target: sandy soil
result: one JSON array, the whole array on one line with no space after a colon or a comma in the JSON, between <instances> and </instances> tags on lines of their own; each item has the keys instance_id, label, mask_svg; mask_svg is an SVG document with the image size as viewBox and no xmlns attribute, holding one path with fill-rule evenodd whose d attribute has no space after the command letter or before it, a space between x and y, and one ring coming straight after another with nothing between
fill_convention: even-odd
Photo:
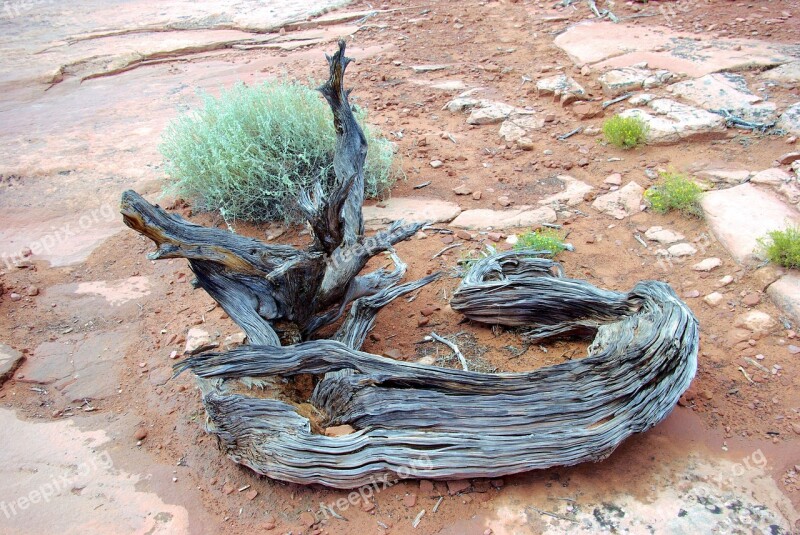
<instances>
[{"instance_id":1,"label":"sandy soil","mask_svg":"<svg viewBox=\"0 0 800 535\"><path fill-rule=\"evenodd\" d=\"M475 481L472 492L451 496L441 482L432 490L416 481L402 482L340 512L346 519L308 525L302 514L347 496L346 492L280 483L262 477L225 459L202 427L204 416L199 397L188 374L166 382L171 352L182 350L188 328L199 325L221 341L239 331L210 297L191 288L186 262L146 260L152 245L132 232L97 232L99 246L63 265L33 255L27 268L0 272L0 330L5 342L34 360L45 344L66 352L104 333L115 333L103 349L115 355L110 364L90 377L109 386L97 400L74 399L68 380L42 389L26 375L27 362L0 391L0 406L14 409L19 418L39 422L71 420L86 432L104 430L115 466L130 473L147 473L149 466L167 467L136 483L136 491L158 493L164 502L189 507L188 530L195 533L287 532L300 533L532 533L562 529L558 519L525 507L564 514L568 505L583 506L595 520L609 512L591 508L628 500L628 522L637 512L632 503L658 503L671 490L680 495L688 473L699 479L743 465L769 477L766 483L743 474L729 489L779 510L785 526L795 522L800 493L794 474L800 464L800 359L786 349L795 336L790 324L761 339L731 343L727 336L733 317L751 307L790 322L765 296L749 308L742 298L763 291L765 271L739 267L711 236L702 221L646 212L618 222L592 210L587 202L563 224L576 251L560 255L568 275L623 292L642 279L666 279L681 296L713 291L722 275L734 276L725 306L710 308L699 298L686 298L701 323L699 373L683 402L667 420L646 435L633 437L603 463L517 475L493 485ZM396 183L391 195L445 198L468 208L499 208L496 197L507 194L518 204L532 204L554 190L552 177L565 172L604 191L604 177L616 172L647 186L646 167L688 171L713 166L758 170L770 167L777 156L789 150L784 139L731 131L727 139L623 151L599 144L594 137L576 136L562 142L554 138L579 126L601 125L602 117L581 121L557 104L536 96L535 81L561 66L599 98L602 91L551 44L555 33L590 15L585 6L553 12L542 3L419 3L395 0L351 37L351 79L355 99L370 109L370 120L396 141L406 179ZM96 201L58 206L56 216L67 217L82 207L109 204L122 189L134 186L153 197L160 187L157 133L175 112L174 105L194 102L194 87L213 88L238 77L250 81L286 74L301 80L324 77L323 52L332 49L329 43L295 51L224 50L84 82L90 103L110 105L109 118L122 112L135 137L127 154L114 154L99 122L81 123L79 98L58 128L41 123L32 133L40 150L59 149L40 164L36 151L10 155L21 173L4 172L0 193L5 228L25 229L46 219L48 201L70 187L74 199L98 191ZM424 288L412 303L402 298L383 310L364 350L398 358L445 357L443 348L417 343L434 328L439 334L467 333L458 339L467 357L489 369L518 372L580 356L581 345L560 343L515 357L507 346L521 346L516 333L465 323L446 304L459 279L451 276ZM767 3L709 2L677 3L682 9L668 22L687 31L739 32L770 41L793 43L800 30L800 12L793 1ZM460 116L440 109L455 94L413 81L462 80L468 87L487 87L489 97L555 115L536 138L534 151L522 151L500 143L495 127L471 127ZM441 268L456 273L458 260L483 247L484 235L432 260L445 244L434 234L400 244L396 250L409 265L409 280ZM702 249L697 258L661 265L633 236L655 224L681 232ZM613 9L618 16L656 13L633 20L642 25L665 24L656 1L650 6L619 4ZM135 112L115 108L110 96L120 99L147 85L156 99ZM225 226L214 214L194 214L189 206L177 202L171 206L200 224ZM711 256L723 258L723 266L708 275L689 269L695 261ZM770 97L780 104L797 101L797 89L775 88ZM451 189L462 183L483 193L480 200L455 195ZM775 374L755 370L742 359L758 355L766 367L781 366ZM300 246L308 239L292 227L278 241ZM414 74L410 65L448 64L444 71ZM236 231L264 238L265 228L241 224ZM439 308L423 326L420 310L428 305ZM794 15L781 23L763 24L784 10ZM410 525L423 508L427 511L416 531ZM646 532L646 521L641 518L630 532ZM91 170L80 166L85 158L100 161ZM355 2L348 10L369 9L367 3ZM435 158L445 163L436 170L428 164ZM142 428L148 432L140 442L133 435ZM104 83L118 93L96 91ZM8 298L12 291L24 296L20 302ZM412 188L426 180L432 183L420 191ZM551 22L545 17L558 14L566 20ZM612 523L593 524L614 532ZM17 243L32 239L21 231ZM755 382L744 379L743 365ZM25 294L34 285L39 295Z\"/></svg>"}]
</instances>

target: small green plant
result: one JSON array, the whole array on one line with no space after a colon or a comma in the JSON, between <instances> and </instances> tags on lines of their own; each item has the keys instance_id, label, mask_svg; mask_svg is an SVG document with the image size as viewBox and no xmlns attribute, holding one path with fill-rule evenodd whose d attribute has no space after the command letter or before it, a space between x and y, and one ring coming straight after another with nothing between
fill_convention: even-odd
<instances>
[{"instance_id":1,"label":"small green plant","mask_svg":"<svg viewBox=\"0 0 800 535\"><path fill-rule=\"evenodd\" d=\"M226 220L245 220L259 222L274 220L295 221L299 219L296 201L299 190L309 188L317 180L328 186L332 183L335 134L330 108L316 91L302 84L286 81L270 81L258 86L236 85L216 97L205 94L200 108L181 115L167 127L160 147L169 181L166 191L191 199L200 210L218 210ZM368 152L365 167L365 196L378 196L389 188L396 178L393 145L365 124L366 112L354 106L354 112L367 138Z\"/></svg>"},{"instance_id":2,"label":"small green plant","mask_svg":"<svg viewBox=\"0 0 800 535\"><path fill-rule=\"evenodd\" d=\"M637 117L623 117L618 114L604 121L602 128L604 136L607 142L617 147L627 149L633 148L645 142L648 126L643 120Z\"/></svg>"},{"instance_id":3,"label":"small green plant","mask_svg":"<svg viewBox=\"0 0 800 535\"><path fill-rule=\"evenodd\" d=\"M515 250L531 249L550 252L550 257L554 257L563 251L567 249L567 247L560 235L555 230L549 229L538 231L528 231L518 236L517 242L514 246Z\"/></svg>"},{"instance_id":4,"label":"small green plant","mask_svg":"<svg viewBox=\"0 0 800 535\"><path fill-rule=\"evenodd\" d=\"M767 236L763 237L758 240L759 246L762 252L770 262L789 268L800 268L800 228L795 226L791 226L784 230L777 230L769 232Z\"/></svg>"},{"instance_id":5,"label":"small green plant","mask_svg":"<svg viewBox=\"0 0 800 535\"><path fill-rule=\"evenodd\" d=\"M677 210L686 215L697 217L702 217L703 213L700 203L701 187L685 175L674 172L661 173L661 182L651 187L645 192L644 196L651 206L653 210L659 213L666 213L672 210Z\"/></svg>"}]
</instances>

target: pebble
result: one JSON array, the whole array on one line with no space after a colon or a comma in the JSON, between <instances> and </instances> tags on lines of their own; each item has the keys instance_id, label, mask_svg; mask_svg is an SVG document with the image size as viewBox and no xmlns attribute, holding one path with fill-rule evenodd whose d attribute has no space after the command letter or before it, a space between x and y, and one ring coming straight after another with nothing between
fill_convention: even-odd
<instances>
[{"instance_id":1,"label":"pebble","mask_svg":"<svg viewBox=\"0 0 800 535\"><path fill-rule=\"evenodd\" d=\"M420 311L421 314L426 317L430 316L436 311L436 307L432 306L433 305L430 305L423 307Z\"/></svg>"},{"instance_id":2,"label":"pebble","mask_svg":"<svg viewBox=\"0 0 800 535\"><path fill-rule=\"evenodd\" d=\"M135 440L139 441L143 440L147 437L148 433L147 429L140 427L135 431L134 436L133 434Z\"/></svg>"},{"instance_id":3,"label":"pebble","mask_svg":"<svg viewBox=\"0 0 800 535\"><path fill-rule=\"evenodd\" d=\"M781 155L778 160L780 164L784 165L788 165L795 161L800 160L800 152L792 152Z\"/></svg>"},{"instance_id":4,"label":"pebble","mask_svg":"<svg viewBox=\"0 0 800 535\"><path fill-rule=\"evenodd\" d=\"M430 166L435 169L441 167L443 164L443 162L439 160L433 160L430 162Z\"/></svg>"},{"instance_id":5,"label":"pebble","mask_svg":"<svg viewBox=\"0 0 800 535\"><path fill-rule=\"evenodd\" d=\"M246 498L250 501L254 500L257 496L258 495L258 491L254 489L250 489L245 495Z\"/></svg>"},{"instance_id":6,"label":"pebble","mask_svg":"<svg viewBox=\"0 0 800 535\"><path fill-rule=\"evenodd\" d=\"M422 327L427 325L430 321L431 320L427 317L423 317L418 320L418 327Z\"/></svg>"},{"instance_id":7,"label":"pebble","mask_svg":"<svg viewBox=\"0 0 800 535\"><path fill-rule=\"evenodd\" d=\"M700 292L698 290L694 289L695 290L689 290L684 292L683 294L684 298L696 298L700 296Z\"/></svg>"},{"instance_id":8,"label":"pebble","mask_svg":"<svg viewBox=\"0 0 800 535\"><path fill-rule=\"evenodd\" d=\"M611 185L617 186L621 186L622 182L622 175L619 173L614 173L610 175L604 180L604 183Z\"/></svg>"},{"instance_id":9,"label":"pebble","mask_svg":"<svg viewBox=\"0 0 800 535\"><path fill-rule=\"evenodd\" d=\"M679 243L668 248L668 251L671 256L677 257L690 256L696 253L697 249L691 245L687 243Z\"/></svg>"},{"instance_id":10,"label":"pebble","mask_svg":"<svg viewBox=\"0 0 800 535\"><path fill-rule=\"evenodd\" d=\"M411 508L415 506L417 501L417 496L413 493L409 493L411 494L406 494L403 499L403 502L406 507Z\"/></svg>"},{"instance_id":11,"label":"pebble","mask_svg":"<svg viewBox=\"0 0 800 535\"><path fill-rule=\"evenodd\" d=\"M421 480L419 483L419 488L421 493L429 495L434 492L434 485L432 481L426 480Z\"/></svg>"},{"instance_id":12,"label":"pebble","mask_svg":"<svg viewBox=\"0 0 800 535\"><path fill-rule=\"evenodd\" d=\"M467 231L462 229L460 229L456 231L456 237L460 239L468 241L473 239L473 235Z\"/></svg>"},{"instance_id":13,"label":"pebble","mask_svg":"<svg viewBox=\"0 0 800 535\"><path fill-rule=\"evenodd\" d=\"M31 296L36 296L38 295L40 291L38 287L36 286L31 286L26 289L26 295Z\"/></svg>"},{"instance_id":14,"label":"pebble","mask_svg":"<svg viewBox=\"0 0 800 535\"><path fill-rule=\"evenodd\" d=\"M467 480L456 480L454 481L447 481L448 491L450 495L454 495L464 491L470 488L470 482Z\"/></svg>"},{"instance_id":15,"label":"pebble","mask_svg":"<svg viewBox=\"0 0 800 535\"><path fill-rule=\"evenodd\" d=\"M472 190L465 184L461 184L451 190L457 195L468 195L472 193Z\"/></svg>"},{"instance_id":16,"label":"pebble","mask_svg":"<svg viewBox=\"0 0 800 535\"><path fill-rule=\"evenodd\" d=\"M499 242L502 238L502 234L494 232L491 232L487 234L488 239L489 239L494 242Z\"/></svg>"},{"instance_id":17,"label":"pebble","mask_svg":"<svg viewBox=\"0 0 800 535\"><path fill-rule=\"evenodd\" d=\"M699 271L708 272L722 265L721 259L714 257L703 260L691 267L695 271Z\"/></svg>"},{"instance_id":18,"label":"pebble","mask_svg":"<svg viewBox=\"0 0 800 535\"><path fill-rule=\"evenodd\" d=\"M789 353L792 354L800 354L800 347L799 347L795 345L789 345L788 348Z\"/></svg>"},{"instance_id":19,"label":"pebble","mask_svg":"<svg viewBox=\"0 0 800 535\"><path fill-rule=\"evenodd\" d=\"M276 528L277 523L276 519L273 515L269 515L265 521L262 526L265 530L270 531Z\"/></svg>"},{"instance_id":20,"label":"pebble","mask_svg":"<svg viewBox=\"0 0 800 535\"><path fill-rule=\"evenodd\" d=\"M445 235L440 238L441 242L445 244L446 245L450 244L454 242L454 236L452 235Z\"/></svg>"},{"instance_id":21,"label":"pebble","mask_svg":"<svg viewBox=\"0 0 800 535\"><path fill-rule=\"evenodd\" d=\"M300 516L299 520L305 527L309 528L313 526L317 521L313 514L309 512L303 512Z\"/></svg>"},{"instance_id":22,"label":"pebble","mask_svg":"<svg viewBox=\"0 0 800 535\"><path fill-rule=\"evenodd\" d=\"M719 286L723 287L728 285L732 283L734 279L733 280L733 276L727 275L725 276L719 280Z\"/></svg>"},{"instance_id":23,"label":"pebble","mask_svg":"<svg viewBox=\"0 0 800 535\"><path fill-rule=\"evenodd\" d=\"M703 300L709 305L715 307L722 303L724 299L724 295L718 292L713 292L707 295Z\"/></svg>"},{"instance_id":24,"label":"pebble","mask_svg":"<svg viewBox=\"0 0 800 535\"><path fill-rule=\"evenodd\" d=\"M482 196L482 192L480 191L476 191L472 193L472 196L473 200L480 200Z\"/></svg>"},{"instance_id":25,"label":"pebble","mask_svg":"<svg viewBox=\"0 0 800 535\"><path fill-rule=\"evenodd\" d=\"M501 196L499 197L498 197L497 201L501 206L506 207L510 205L511 204L511 200L506 196Z\"/></svg>"},{"instance_id":26,"label":"pebble","mask_svg":"<svg viewBox=\"0 0 800 535\"><path fill-rule=\"evenodd\" d=\"M371 511L375 508L375 504L372 501L366 500L362 503L362 510L366 512L370 512Z\"/></svg>"},{"instance_id":27,"label":"pebble","mask_svg":"<svg viewBox=\"0 0 800 535\"><path fill-rule=\"evenodd\" d=\"M11 300L12 301L19 301L23 298L22 297L20 294L12 292L9 296L9 297Z\"/></svg>"},{"instance_id":28,"label":"pebble","mask_svg":"<svg viewBox=\"0 0 800 535\"><path fill-rule=\"evenodd\" d=\"M759 304L761 300L761 296L757 293L748 293L742 300L743 304L751 307L755 306Z\"/></svg>"},{"instance_id":29,"label":"pebble","mask_svg":"<svg viewBox=\"0 0 800 535\"><path fill-rule=\"evenodd\" d=\"M795 136L791 136L786 139L786 143L789 144L795 144L798 138Z\"/></svg>"}]
</instances>

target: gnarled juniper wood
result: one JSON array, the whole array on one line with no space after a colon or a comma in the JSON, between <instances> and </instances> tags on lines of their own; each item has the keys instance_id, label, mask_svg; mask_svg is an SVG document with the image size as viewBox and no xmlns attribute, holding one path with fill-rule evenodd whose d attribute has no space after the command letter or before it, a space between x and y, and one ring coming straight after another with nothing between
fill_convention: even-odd
<instances>
[{"instance_id":1,"label":"gnarled juniper wood","mask_svg":"<svg viewBox=\"0 0 800 535\"><path fill-rule=\"evenodd\" d=\"M586 357L525 373L486 374L397 361L359 351L378 311L393 299L435 280L440 274L400 285L406 266L392 251L392 245L413 235L421 225L398 222L371 238L365 237L362 218L364 137L351 112L343 81L347 62L343 41L337 53L328 58L331 76L321 90L332 108L337 131L336 182L327 198L320 187L299 201L314 233L314 243L304 251L281 245L268 245L221 230L197 226L148 203L133 191L123 193L122 212L126 225L155 241L157 248L150 258L187 258L199 283L246 333L250 344L227 352L206 352L175 365L176 373L190 369L199 381L211 431L230 458L270 477L286 481L351 488L389 477L445 479L500 476L534 469L604 459L629 435L647 430L667 416L694 377L699 337L696 318L665 282L643 281L626 294L598 289L584 281L565 278L560 265L531 250L495 254L476 262L453 295L451 307L475 321L496 325L531 327L525 336L536 341L566 335L595 335ZM309 400L292 399L283 386L287 380L310 373L318 382ZM359 275L370 256L389 250L396 269ZM321 426L351 424L357 431L339 438L318 433ZM333 339L314 339L317 330L338 320L348 310ZM282 346L279 331L293 324L302 342Z\"/></svg>"}]
</instances>

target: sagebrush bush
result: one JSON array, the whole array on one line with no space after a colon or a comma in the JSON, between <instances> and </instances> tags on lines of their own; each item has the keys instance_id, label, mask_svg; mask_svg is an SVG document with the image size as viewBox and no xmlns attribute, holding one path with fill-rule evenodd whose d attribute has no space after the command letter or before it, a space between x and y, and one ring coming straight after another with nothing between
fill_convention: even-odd
<instances>
[{"instance_id":1,"label":"sagebrush bush","mask_svg":"<svg viewBox=\"0 0 800 535\"><path fill-rule=\"evenodd\" d=\"M645 142L648 129L648 125L641 119L637 117L623 117L618 114L604 121L602 129L605 138L607 142L617 147L627 149L633 148Z\"/></svg>"},{"instance_id":2,"label":"sagebrush bush","mask_svg":"<svg viewBox=\"0 0 800 535\"><path fill-rule=\"evenodd\" d=\"M335 147L335 133L330 109L317 91L299 83L277 80L254 86L238 84L216 96L204 94L201 108L182 114L167 127L160 147L169 181L166 191L191 199L199 210L218 210L226 220L244 220L258 222L273 220L294 221L299 219L296 201L300 188L308 188L317 180L328 186L334 176L332 164ZM355 114L364 131L369 146L365 166L365 196L378 197L389 188L396 178L393 145L365 124L366 112L353 105Z\"/></svg>"},{"instance_id":3,"label":"sagebrush bush","mask_svg":"<svg viewBox=\"0 0 800 535\"><path fill-rule=\"evenodd\" d=\"M784 230L777 230L769 232L767 236L759 239L758 242L762 252L770 262L789 268L800 268L800 228L792 226Z\"/></svg>"},{"instance_id":4,"label":"sagebrush bush","mask_svg":"<svg viewBox=\"0 0 800 535\"><path fill-rule=\"evenodd\" d=\"M646 190L644 196L653 210L659 213L666 213L672 210L677 210L686 215L697 217L702 217L703 213L700 201L702 190L700 186L683 174L671 172L661 174L662 181Z\"/></svg>"},{"instance_id":5,"label":"sagebrush bush","mask_svg":"<svg viewBox=\"0 0 800 535\"><path fill-rule=\"evenodd\" d=\"M540 251L546 251L550 252L550 257L554 257L561 252L567 249L567 247L560 235L554 230L547 229L540 231L528 231L518 236L517 242L514 246L515 250L528 249L532 249Z\"/></svg>"}]
</instances>

